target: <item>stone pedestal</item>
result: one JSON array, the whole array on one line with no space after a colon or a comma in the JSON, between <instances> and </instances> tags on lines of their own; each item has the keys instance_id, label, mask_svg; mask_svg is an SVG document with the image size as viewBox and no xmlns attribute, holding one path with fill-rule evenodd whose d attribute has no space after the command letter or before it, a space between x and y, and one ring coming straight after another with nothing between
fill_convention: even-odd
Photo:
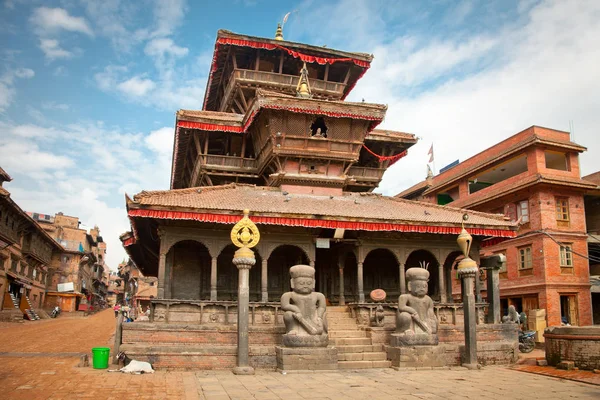
<instances>
[{"instance_id":1,"label":"stone pedestal","mask_svg":"<svg viewBox=\"0 0 600 400\"><path fill-rule=\"evenodd\" d=\"M387 358L391 360L392 368L398 369L401 368L424 368L447 367L449 364L445 354L445 346L416 346L394 347L389 347L387 350Z\"/></svg>"},{"instance_id":2,"label":"stone pedestal","mask_svg":"<svg viewBox=\"0 0 600 400\"><path fill-rule=\"evenodd\" d=\"M338 350L334 347L310 347L294 348L290 347L276 346L277 371L286 372L294 371L298 372L307 371L338 370Z\"/></svg>"},{"instance_id":3,"label":"stone pedestal","mask_svg":"<svg viewBox=\"0 0 600 400\"><path fill-rule=\"evenodd\" d=\"M396 333L391 334L390 346L394 347L413 346L434 346L438 345L439 341L437 334L432 334L418 333L414 334Z\"/></svg>"},{"instance_id":4,"label":"stone pedestal","mask_svg":"<svg viewBox=\"0 0 600 400\"><path fill-rule=\"evenodd\" d=\"M327 333L324 333L320 335L295 335L287 334L283 335L282 341L284 346L289 347L327 347L329 342Z\"/></svg>"}]
</instances>

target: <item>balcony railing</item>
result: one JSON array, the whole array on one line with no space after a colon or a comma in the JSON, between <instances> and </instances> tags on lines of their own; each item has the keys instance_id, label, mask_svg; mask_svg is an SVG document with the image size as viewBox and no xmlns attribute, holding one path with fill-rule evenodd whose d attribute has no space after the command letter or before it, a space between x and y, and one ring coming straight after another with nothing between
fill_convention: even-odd
<instances>
[{"instance_id":1,"label":"balcony railing","mask_svg":"<svg viewBox=\"0 0 600 400\"><path fill-rule=\"evenodd\" d=\"M212 168L219 167L226 169L243 169L248 171L246 172L255 172L257 168L257 163L256 159L250 158L245 158L232 156L216 155L205 155L204 158L204 165Z\"/></svg>"},{"instance_id":2,"label":"balcony railing","mask_svg":"<svg viewBox=\"0 0 600 400\"><path fill-rule=\"evenodd\" d=\"M260 71L240 69L235 69L232 73L223 97L221 109L230 102L230 97L234 95L236 84L250 84L262 87L278 88L290 93L295 93L296 87L300 76L280 74L273 72ZM331 97L335 99L340 99L343 95L346 85L339 82L331 82L309 78L311 92L319 97Z\"/></svg>"},{"instance_id":3,"label":"balcony railing","mask_svg":"<svg viewBox=\"0 0 600 400\"><path fill-rule=\"evenodd\" d=\"M358 180L381 180L384 173L386 169L366 167L360 167L354 166L349 169L347 176L352 176Z\"/></svg>"}]
</instances>

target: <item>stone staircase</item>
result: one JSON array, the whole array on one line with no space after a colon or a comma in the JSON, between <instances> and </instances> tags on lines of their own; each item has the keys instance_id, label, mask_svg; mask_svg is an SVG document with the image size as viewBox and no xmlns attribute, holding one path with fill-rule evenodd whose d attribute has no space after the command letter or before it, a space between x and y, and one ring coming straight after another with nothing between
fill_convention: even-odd
<instances>
[{"instance_id":1,"label":"stone staircase","mask_svg":"<svg viewBox=\"0 0 600 400\"><path fill-rule=\"evenodd\" d=\"M328 327L329 331L330 345L335 345L338 350L338 369L345 369L387 368L391 366L391 361L387 360L386 352L381 344L373 344L371 339L367 337L366 331L360 329L355 319L351 317L347 306L328 306L327 311Z\"/></svg>"},{"instance_id":2,"label":"stone staircase","mask_svg":"<svg viewBox=\"0 0 600 400\"><path fill-rule=\"evenodd\" d=\"M32 304L28 296L24 296L27 302L28 306L28 307L25 311L29 320L39 320L41 319L38 314L37 314L33 308Z\"/></svg>"}]
</instances>

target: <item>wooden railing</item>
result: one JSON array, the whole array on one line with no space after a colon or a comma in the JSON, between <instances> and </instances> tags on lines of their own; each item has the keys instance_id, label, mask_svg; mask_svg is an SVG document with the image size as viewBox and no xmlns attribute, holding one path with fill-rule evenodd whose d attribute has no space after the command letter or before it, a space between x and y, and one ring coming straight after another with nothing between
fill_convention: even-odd
<instances>
[{"instance_id":1,"label":"wooden railing","mask_svg":"<svg viewBox=\"0 0 600 400\"><path fill-rule=\"evenodd\" d=\"M273 87L277 87L286 90L291 93L295 92L299 77L294 75L288 75L271 72L240 69L233 70L223 96L221 110L223 110L223 105L228 104L237 84L253 84L258 86ZM314 94L333 97L338 99L342 97L346 86L344 83L336 82L331 82L309 78L309 82L311 90Z\"/></svg>"},{"instance_id":2,"label":"wooden railing","mask_svg":"<svg viewBox=\"0 0 600 400\"><path fill-rule=\"evenodd\" d=\"M347 176L352 176L359 179L364 178L371 180L375 179L377 180L381 180L385 169L366 167L362 167L354 166L349 169Z\"/></svg>"},{"instance_id":3,"label":"wooden railing","mask_svg":"<svg viewBox=\"0 0 600 400\"><path fill-rule=\"evenodd\" d=\"M204 155L204 165L212 167L221 167L229 169L241 169L248 170L248 172L255 172L257 168L257 163L256 159L250 158L245 158L233 156L217 155Z\"/></svg>"}]
</instances>

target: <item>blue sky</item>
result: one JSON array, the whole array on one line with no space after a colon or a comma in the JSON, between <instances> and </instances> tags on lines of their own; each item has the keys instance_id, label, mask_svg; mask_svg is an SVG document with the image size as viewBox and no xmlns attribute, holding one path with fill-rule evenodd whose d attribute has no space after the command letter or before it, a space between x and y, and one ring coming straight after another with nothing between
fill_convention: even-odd
<instances>
[{"instance_id":1,"label":"blue sky","mask_svg":"<svg viewBox=\"0 0 600 400\"><path fill-rule=\"evenodd\" d=\"M371 68L348 99L388 104L389 111L382 127L414 133L422 140L409 151L409 155L386 173L379 191L392 195L424 178L428 147L434 143L437 168L458 159L462 160L533 124L566 130L573 120L575 141L589 148L581 157L582 175L600 170L597 128L600 122L600 2L592 0L558 1L460 1L442 0L384 1L350 0L316 1L222 1L146 0L64 1L9 0L0 5L0 165L15 179L5 187L25 210L53 214L60 211L80 217L86 228L97 224L108 243L108 263L113 268L125 256L117 236L129 228L124 208L124 194L169 187L174 114L179 108L200 109L217 29L224 29L255 36L273 37L276 25L288 11L294 11L284 29L285 39L345 50L372 53L376 56Z\"/></svg>"}]
</instances>

